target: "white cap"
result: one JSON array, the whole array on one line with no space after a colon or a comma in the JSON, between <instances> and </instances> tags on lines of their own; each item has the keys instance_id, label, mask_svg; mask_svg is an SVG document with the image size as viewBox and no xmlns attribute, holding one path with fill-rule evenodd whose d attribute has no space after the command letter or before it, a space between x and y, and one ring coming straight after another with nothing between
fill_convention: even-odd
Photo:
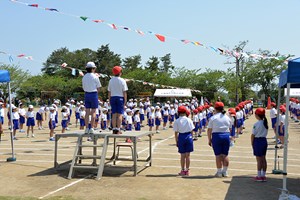
<instances>
[{"instance_id":1,"label":"white cap","mask_svg":"<svg viewBox=\"0 0 300 200\"><path fill-rule=\"evenodd\" d=\"M62 109L67 109L67 107L66 106L62 106L61 110Z\"/></svg>"},{"instance_id":2,"label":"white cap","mask_svg":"<svg viewBox=\"0 0 300 200\"><path fill-rule=\"evenodd\" d=\"M75 102L74 99L71 99L70 102L74 103Z\"/></svg>"},{"instance_id":3,"label":"white cap","mask_svg":"<svg viewBox=\"0 0 300 200\"><path fill-rule=\"evenodd\" d=\"M17 107L16 106L12 104L12 109L16 109Z\"/></svg>"},{"instance_id":4,"label":"white cap","mask_svg":"<svg viewBox=\"0 0 300 200\"><path fill-rule=\"evenodd\" d=\"M159 106L155 106L155 109L159 109L160 107Z\"/></svg>"},{"instance_id":5,"label":"white cap","mask_svg":"<svg viewBox=\"0 0 300 200\"><path fill-rule=\"evenodd\" d=\"M52 104L52 107L56 108L57 106L54 104Z\"/></svg>"},{"instance_id":6,"label":"white cap","mask_svg":"<svg viewBox=\"0 0 300 200\"><path fill-rule=\"evenodd\" d=\"M126 112L127 113L131 112L131 109L127 109L125 110Z\"/></svg>"},{"instance_id":7,"label":"white cap","mask_svg":"<svg viewBox=\"0 0 300 200\"><path fill-rule=\"evenodd\" d=\"M78 105L80 105L80 102L75 103Z\"/></svg>"},{"instance_id":8,"label":"white cap","mask_svg":"<svg viewBox=\"0 0 300 200\"><path fill-rule=\"evenodd\" d=\"M85 108L85 106L83 105L81 105L80 108Z\"/></svg>"},{"instance_id":9,"label":"white cap","mask_svg":"<svg viewBox=\"0 0 300 200\"><path fill-rule=\"evenodd\" d=\"M70 106L70 103L67 103L64 105L69 106Z\"/></svg>"},{"instance_id":10,"label":"white cap","mask_svg":"<svg viewBox=\"0 0 300 200\"><path fill-rule=\"evenodd\" d=\"M59 103L56 99L54 102L54 104L58 104Z\"/></svg>"},{"instance_id":11,"label":"white cap","mask_svg":"<svg viewBox=\"0 0 300 200\"><path fill-rule=\"evenodd\" d=\"M34 108L33 105L29 105L28 108Z\"/></svg>"},{"instance_id":12,"label":"white cap","mask_svg":"<svg viewBox=\"0 0 300 200\"><path fill-rule=\"evenodd\" d=\"M103 108L102 111L108 111L108 109L107 108Z\"/></svg>"},{"instance_id":13,"label":"white cap","mask_svg":"<svg viewBox=\"0 0 300 200\"><path fill-rule=\"evenodd\" d=\"M152 111L153 110L156 109L152 106L150 107Z\"/></svg>"},{"instance_id":14,"label":"white cap","mask_svg":"<svg viewBox=\"0 0 300 200\"><path fill-rule=\"evenodd\" d=\"M80 101L80 104L83 104L83 101Z\"/></svg>"},{"instance_id":15,"label":"white cap","mask_svg":"<svg viewBox=\"0 0 300 200\"><path fill-rule=\"evenodd\" d=\"M96 68L96 66L94 62L89 62L86 64L86 68Z\"/></svg>"},{"instance_id":16,"label":"white cap","mask_svg":"<svg viewBox=\"0 0 300 200\"><path fill-rule=\"evenodd\" d=\"M56 109L53 107L49 107L50 112L51 111Z\"/></svg>"},{"instance_id":17,"label":"white cap","mask_svg":"<svg viewBox=\"0 0 300 200\"><path fill-rule=\"evenodd\" d=\"M45 111L49 111L49 107L45 107Z\"/></svg>"}]
</instances>

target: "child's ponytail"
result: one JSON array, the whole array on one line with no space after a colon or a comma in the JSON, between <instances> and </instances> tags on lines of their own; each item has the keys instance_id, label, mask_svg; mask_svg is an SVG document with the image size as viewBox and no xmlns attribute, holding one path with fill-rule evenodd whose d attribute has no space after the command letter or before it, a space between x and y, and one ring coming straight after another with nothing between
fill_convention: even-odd
<instances>
[{"instance_id":1,"label":"child's ponytail","mask_svg":"<svg viewBox=\"0 0 300 200\"><path fill-rule=\"evenodd\" d=\"M265 115L263 116L264 126L267 130L268 128L268 121Z\"/></svg>"}]
</instances>

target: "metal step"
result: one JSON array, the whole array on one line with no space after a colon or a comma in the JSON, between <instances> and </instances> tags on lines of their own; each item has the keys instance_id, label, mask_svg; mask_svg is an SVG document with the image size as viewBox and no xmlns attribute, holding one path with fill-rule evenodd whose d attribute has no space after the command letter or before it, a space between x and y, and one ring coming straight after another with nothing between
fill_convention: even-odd
<instances>
[{"instance_id":1,"label":"metal step","mask_svg":"<svg viewBox=\"0 0 300 200\"><path fill-rule=\"evenodd\" d=\"M73 168L80 169L98 169L99 167L98 166L84 165L74 165Z\"/></svg>"},{"instance_id":2,"label":"metal step","mask_svg":"<svg viewBox=\"0 0 300 200\"><path fill-rule=\"evenodd\" d=\"M104 145L98 145L100 144L96 145L79 145L79 147L102 147Z\"/></svg>"},{"instance_id":3,"label":"metal step","mask_svg":"<svg viewBox=\"0 0 300 200\"><path fill-rule=\"evenodd\" d=\"M101 159L101 156L91 155L76 155L76 157L83 159Z\"/></svg>"}]
</instances>

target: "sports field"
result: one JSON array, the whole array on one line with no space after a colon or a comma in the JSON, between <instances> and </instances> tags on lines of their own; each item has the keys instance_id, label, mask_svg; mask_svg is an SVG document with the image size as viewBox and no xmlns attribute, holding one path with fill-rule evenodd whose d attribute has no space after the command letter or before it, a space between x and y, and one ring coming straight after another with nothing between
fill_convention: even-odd
<instances>
[{"instance_id":1,"label":"sports field","mask_svg":"<svg viewBox=\"0 0 300 200\"><path fill-rule=\"evenodd\" d=\"M195 150L191 155L191 168L189 177L178 177L177 174L180 170L177 149L174 143L173 131L169 129L154 135L153 140L153 162L152 166L139 173L137 177L132 176L131 166L132 162L126 161L118 161L117 166L106 165L103 178L98 181L94 180L95 174L88 172L77 172L72 180L67 179L69 164L58 171L53 168L54 152L54 142L48 141L49 137L48 129L42 130L35 130L35 138L26 138L26 133L17 133L18 139L15 143L15 149L17 162L7 163L5 158L10 157L11 148L7 126L0 145L0 199L130 199L225 199L230 200L249 199L278 199L282 185L282 175L275 175L271 174L274 164L274 154L273 131L269 129L269 148L267 156L268 166L267 183L255 182L251 179L256 175L256 161L250 145L250 135L252 126L256 120L253 115L246 122L246 128L243 135L238 138L235 146L230 149L230 157L229 178L215 178L215 163L212 149L207 144L206 134L193 144ZM300 132L298 123L290 122L289 132L290 130L288 166L288 188L291 194L300 195ZM59 142L59 153L58 158L60 163L72 159L77 138L62 138ZM146 157L148 145L146 136L138 144L139 158ZM122 157L131 157L130 149L123 148L120 153ZM282 170L282 158L283 150L279 150L280 160L279 165ZM110 144L107 159L112 155L112 146ZM71 124L69 133L77 129ZM60 133L61 127L57 127L56 132Z\"/></svg>"}]
</instances>

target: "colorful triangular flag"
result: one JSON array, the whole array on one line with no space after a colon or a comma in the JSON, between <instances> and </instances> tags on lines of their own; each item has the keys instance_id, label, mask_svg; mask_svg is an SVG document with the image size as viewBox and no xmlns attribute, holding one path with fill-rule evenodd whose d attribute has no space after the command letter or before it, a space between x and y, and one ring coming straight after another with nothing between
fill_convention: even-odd
<instances>
[{"instance_id":1,"label":"colorful triangular flag","mask_svg":"<svg viewBox=\"0 0 300 200\"><path fill-rule=\"evenodd\" d=\"M84 21L86 21L88 18L89 17L81 16L79 17Z\"/></svg>"},{"instance_id":2,"label":"colorful triangular flag","mask_svg":"<svg viewBox=\"0 0 300 200\"><path fill-rule=\"evenodd\" d=\"M104 20L91 20L96 23L100 23L104 22Z\"/></svg>"},{"instance_id":3,"label":"colorful triangular flag","mask_svg":"<svg viewBox=\"0 0 300 200\"><path fill-rule=\"evenodd\" d=\"M60 12L56 9L52 8L51 8L45 8L45 10L52 11Z\"/></svg>"},{"instance_id":4,"label":"colorful triangular flag","mask_svg":"<svg viewBox=\"0 0 300 200\"><path fill-rule=\"evenodd\" d=\"M110 24L108 23L109 26L113 29L117 30L117 26L114 24Z\"/></svg>"},{"instance_id":5,"label":"colorful triangular flag","mask_svg":"<svg viewBox=\"0 0 300 200\"><path fill-rule=\"evenodd\" d=\"M155 35L161 42L165 42L165 36L159 34L155 34Z\"/></svg>"},{"instance_id":6,"label":"colorful triangular flag","mask_svg":"<svg viewBox=\"0 0 300 200\"><path fill-rule=\"evenodd\" d=\"M38 4L28 4L28 6L35 7L37 8L38 6Z\"/></svg>"}]
</instances>

